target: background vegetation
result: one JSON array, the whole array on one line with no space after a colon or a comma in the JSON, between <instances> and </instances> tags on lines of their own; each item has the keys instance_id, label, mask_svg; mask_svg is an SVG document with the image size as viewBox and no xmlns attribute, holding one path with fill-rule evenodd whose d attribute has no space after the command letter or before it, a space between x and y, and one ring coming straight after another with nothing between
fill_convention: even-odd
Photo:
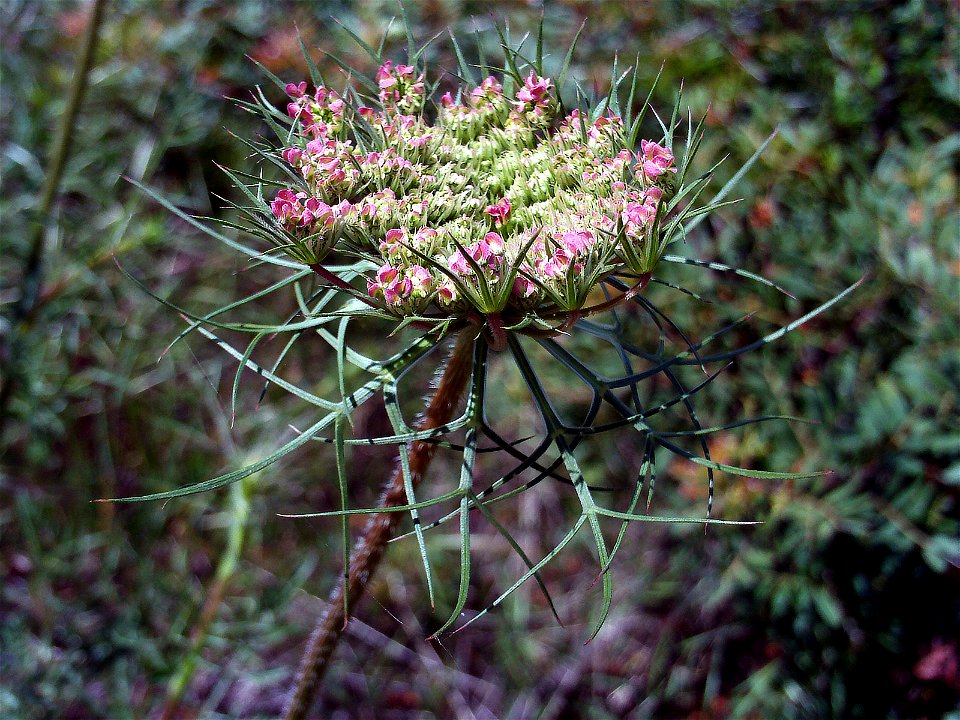
<instances>
[{"instance_id":1,"label":"background vegetation","mask_svg":"<svg viewBox=\"0 0 960 720\"><path fill-rule=\"evenodd\" d=\"M937 717L956 711L960 690L960 365L958 315L960 284L958 5L952 2L564 2L545 3L549 46L561 51L588 16L572 75L603 88L614 52L629 64L638 52L649 82L665 63L655 102L668 107L681 80L694 113L709 114L706 155L742 163L776 125L781 132L738 191L747 200L701 226L683 251L761 272L792 290L797 301L705 271L669 268L669 276L717 302L703 305L665 291L661 299L689 332L702 335L742 312L757 312L735 339L747 343L868 273L869 280L850 300L764 352L745 358L701 398L701 415L715 426L750 413L794 414L821 421L819 425L764 424L714 437L713 457L762 468L833 468L825 479L785 482L720 478L716 516L766 521L756 528L632 527L616 566L615 611L596 641L581 645L599 589L587 541L565 552L544 574L566 627L558 627L538 590L524 587L495 614L438 643L424 640L444 617L456 588L442 587L436 612L427 603L414 543L395 544L327 679L321 716L342 718ZM13 318L54 128L64 105L88 11L84 4L7 0L0 7L2 30L0 293L3 374L15 380L0 443L0 716L32 718L142 717L159 714L168 682L190 657L191 637L228 545L244 535L235 567L220 569L225 589L176 717L267 717L277 714L306 635L340 569L337 523L280 519L275 514L336 507L330 455L320 445L304 449L229 491L147 506L90 504L91 498L159 492L247 463L288 436L304 410L272 390L261 405L256 378L244 376L236 424L229 426L233 361L198 336L156 361L183 324L118 272L114 257L161 295L198 311L259 287L240 258L198 234L121 178L142 180L194 214L217 215L230 185L214 163L243 168L246 150L229 133L250 137L263 129L227 98L246 98L254 85L270 86L248 55L286 80L306 77L297 41L364 63L363 55L329 20L331 14L371 41L397 12L393 2L110 2L53 221L46 228L40 301L26 319ZM461 36L490 25L490 13L521 31L535 27L537 4L425 0L411 7L422 40L449 26ZM563 530L567 493L546 484L501 510L530 556L540 556ZM482 609L523 571L495 531L477 542L469 608ZM677 462L661 471L653 508L662 514L704 512L703 476ZM352 502L369 504L392 463L389 451L353 455ZM583 461L615 488L635 447L598 445ZM456 542L440 530L431 538L438 578L456 578ZM330 356L300 354L287 361L290 376L319 377ZM508 381L501 402L520 435L527 420ZM456 66L443 36L429 53L435 68ZM357 431L384 432L390 424L372 408ZM312 54L332 77L335 67L317 50Z\"/></svg>"}]
</instances>

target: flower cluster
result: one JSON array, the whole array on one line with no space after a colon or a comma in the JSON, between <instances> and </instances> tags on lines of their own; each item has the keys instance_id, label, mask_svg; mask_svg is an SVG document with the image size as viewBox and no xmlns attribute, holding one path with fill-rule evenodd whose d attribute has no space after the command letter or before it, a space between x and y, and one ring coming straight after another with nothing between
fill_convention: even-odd
<instances>
[{"instance_id":1,"label":"flower cluster","mask_svg":"<svg viewBox=\"0 0 960 720\"><path fill-rule=\"evenodd\" d=\"M313 96L306 95L307 85L306 81L298 84L288 84L286 90L291 99L287 106L287 111L289 116L300 121L304 132L317 137L331 135L335 135L343 129L343 115L345 104L337 93L324 87L317 87Z\"/></svg>"},{"instance_id":2,"label":"flower cluster","mask_svg":"<svg viewBox=\"0 0 960 720\"><path fill-rule=\"evenodd\" d=\"M417 112L422 108L425 94L424 74L416 75L416 69L412 66L400 64L394 66L392 61L388 61L377 70L376 79L379 90L379 99L384 109L395 109L401 113L409 114Z\"/></svg>"},{"instance_id":3,"label":"flower cluster","mask_svg":"<svg viewBox=\"0 0 960 720\"><path fill-rule=\"evenodd\" d=\"M676 172L676 168L672 167L674 158L670 151L654 142L642 139L641 143L642 157L637 164L636 168L648 182L653 183L667 172Z\"/></svg>"},{"instance_id":4,"label":"flower cluster","mask_svg":"<svg viewBox=\"0 0 960 720\"><path fill-rule=\"evenodd\" d=\"M535 126L542 127L548 126L555 112L556 102L553 93L553 84L550 79L537 76L532 70L523 85L516 94L515 106L527 122Z\"/></svg>"},{"instance_id":5,"label":"flower cluster","mask_svg":"<svg viewBox=\"0 0 960 720\"><path fill-rule=\"evenodd\" d=\"M665 191L676 170L671 149L644 139L637 154L628 145L622 119L610 111L592 119L576 108L561 118L554 83L531 70L525 78L511 78L515 91L509 97L500 79L490 76L475 87L441 95L433 123L425 113L425 77L416 67L385 62L375 74L381 107L348 107L336 93L321 86L309 96L305 83L287 85L289 115L295 120L290 142L280 155L303 177L303 189L281 191L271 206L276 222L297 242L304 242L316 263L333 247L370 259L376 269L366 280L370 300L397 317L423 316L432 310L437 318L507 312L517 319L579 309L600 280L619 271L639 276L650 272L663 250L657 234L667 212Z\"/></svg>"},{"instance_id":6,"label":"flower cluster","mask_svg":"<svg viewBox=\"0 0 960 720\"><path fill-rule=\"evenodd\" d=\"M304 193L285 189L280 191L269 206L276 222L294 241L308 250L311 256L319 257L329 252L340 238L345 222L355 211L354 206L345 200L332 206L315 197L309 197Z\"/></svg>"}]
</instances>

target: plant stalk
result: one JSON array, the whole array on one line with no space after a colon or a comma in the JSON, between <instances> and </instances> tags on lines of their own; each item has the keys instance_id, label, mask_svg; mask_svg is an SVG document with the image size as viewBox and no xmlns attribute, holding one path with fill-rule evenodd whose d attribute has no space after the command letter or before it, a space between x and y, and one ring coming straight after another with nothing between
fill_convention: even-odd
<instances>
[{"instance_id":1,"label":"plant stalk","mask_svg":"<svg viewBox=\"0 0 960 720\"><path fill-rule=\"evenodd\" d=\"M349 619L345 610L344 595L345 587L349 607L355 607L384 554L386 546L403 514L399 512L375 513L368 522L352 553L349 572L345 583L338 583L329 596L325 610L310 637L284 717L288 720L303 720L312 705L321 679ZM450 421L472 373L472 350L478 334L475 327L469 326L459 332L454 349L445 364L443 373L427 408L418 425L419 430L438 427ZM409 465L412 482L415 488L428 468L436 449L436 444L416 440L410 446ZM378 507L393 507L405 504L407 500L403 473L398 464L391 481L384 487Z\"/></svg>"},{"instance_id":2,"label":"plant stalk","mask_svg":"<svg viewBox=\"0 0 960 720\"><path fill-rule=\"evenodd\" d=\"M191 633L189 649L168 683L167 695L159 720L172 720L176 715L181 700L193 677L208 637L210 627L219 610L228 587L235 574L245 539L250 510L251 497L259 474L254 474L230 486L230 521L227 546L217 565L213 582L209 589L199 617Z\"/></svg>"},{"instance_id":3,"label":"plant stalk","mask_svg":"<svg viewBox=\"0 0 960 720\"><path fill-rule=\"evenodd\" d=\"M41 288L44 234L60 185L73 140L76 119L85 94L103 20L106 0L94 0L63 114L61 118L41 192L30 240L30 248L21 282L20 294L13 308L7 346L0 354L5 366L0 381L0 437L5 424L8 405L21 372L21 334L27 331L21 327L32 311Z\"/></svg>"}]
</instances>

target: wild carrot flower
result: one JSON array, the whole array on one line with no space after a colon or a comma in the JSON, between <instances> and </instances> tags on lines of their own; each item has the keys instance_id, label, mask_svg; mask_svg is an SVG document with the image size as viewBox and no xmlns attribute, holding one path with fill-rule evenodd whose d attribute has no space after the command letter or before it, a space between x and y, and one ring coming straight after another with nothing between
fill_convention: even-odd
<instances>
[{"instance_id":1,"label":"wild carrot flower","mask_svg":"<svg viewBox=\"0 0 960 720\"><path fill-rule=\"evenodd\" d=\"M266 204L262 184L250 185L233 177L255 206L235 206L249 222L245 228L295 260L249 253L292 271L288 279L192 323L198 329L217 315L292 284L297 290L298 315L279 325L217 323L255 336L244 353L215 338L245 366L327 413L264 460L197 485L138 499L157 499L198 492L247 477L332 427L343 505L344 546L349 547L348 513L346 502L344 460L349 442L396 444L400 463L383 497L386 510L411 512L429 584L431 576L418 508L454 500L459 508L433 525L459 514L461 531L461 593L442 631L456 621L468 600L470 511L487 505L555 476L573 487L582 509L576 525L540 563L530 566L521 581L532 577L584 527L589 525L602 569L603 609L592 632L596 634L610 606L613 590L609 569L624 534L610 547L600 521L671 521L635 512L646 477L652 493L658 447L701 466L707 474L709 516L715 470L763 478L805 477L801 474L755 471L714 461L703 436L720 428L703 428L689 400L716 375L688 386L682 367L724 361L782 336L844 297L853 287L790 324L741 349L704 356L698 350L722 332L695 344L642 293L661 259L727 271L772 285L758 276L726 266L664 255L668 245L681 239L709 212L722 205L729 183L705 204L698 204L710 174L685 182L704 128L688 126L684 153L674 155L677 110L656 139L638 139L647 105L634 114L632 87L621 115L618 83L596 107L565 107L553 80L543 75L541 58L531 63L505 45L504 78L492 76L443 94L435 105L427 102L427 83L418 52L411 48L407 64L395 64L370 50L379 66L373 78L363 77L364 94L349 88L342 96L321 84L309 92L307 82L286 84L288 127L279 126L285 116L264 102L258 104L285 146L260 153L292 180ZM636 493L626 511L605 507L584 477L574 450L581 439L617 428L634 429L641 441ZM317 335L337 350L340 397L328 401L251 361L253 351L262 337L295 332L273 369L300 335ZM485 401L488 350L508 351L547 432L533 450L503 439L489 423ZM331 600L330 629L315 635L295 697L310 693L319 653L344 626L351 583L363 587L401 513L374 519L340 596ZM397 382L442 339L456 333L458 339L420 424L407 425L397 399ZM362 316L390 319L400 328L413 325L426 332L389 359L368 359L345 340L349 320ZM562 418L527 353L534 343L580 382L591 398L583 416ZM413 496L440 437L463 430L463 437L444 444L461 452L458 490L423 502ZM347 438L346 424L357 407L379 392L387 409L394 434L377 438ZM590 316L626 305L649 318L661 333L657 349L636 345L617 316L611 324L590 320ZM579 330L613 349L615 378L599 374L556 337ZM475 462L481 438L518 461L515 468L484 489L475 486ZM689 431L658 430L652 417L675 406L685 409ZM665 354L666 323L687 342L680 354ZM346 362L370 374L366 381L347 393ZM312 271L325 283L312 297L302 292L301 281ZM499 488L529 471L534 479L494 497ZM601 407L614 411L616 421L598 423ZM686 436L701 444L698 452L677 445ZM453 418L462 394L468 397L462 417ZM308 703L299 702L290 716L302 717ZM331 253L350 265L327 265ZM664 386L674 394L653 400ZM471 68L462 61L461 76L470 77Z\"/></svg>"},{"instance_id":2,"label":"wild carrot flower","mask_svg":"<svg viewBox=\"0 0 960 720\"><path fill-rule=\"evenodd\" d=\"M414 66L385 61L374 75L381 106L349 108L335 92L320 86L308 94L306 83L288 84L288 114L295 120L292 142L279 154L304 180L307 192L288 190L276 201L275 219L299 242L305 233L338 234L337 242L312 243L312 249L336 249L368 257L380 268L368 280L368 295L393 316L428 315L432 307L437 317L465 317L472 312L505 314L513 324L580 309L597 283L620 272L650 273L664 247L661 177L676 170L671 150L652 140L642 140L639 154L632 153L622 119L611 110L591 119L577 108L555 121L560 104L553 81L530 70L509 99L499 78L487 76L477 86L442 95L434 122L425 111L425 75ZM354 211L342 221L331 209L347 202ZM364 126L348 121L352 113L361 118Z\"/></svg>"}]
</instances>

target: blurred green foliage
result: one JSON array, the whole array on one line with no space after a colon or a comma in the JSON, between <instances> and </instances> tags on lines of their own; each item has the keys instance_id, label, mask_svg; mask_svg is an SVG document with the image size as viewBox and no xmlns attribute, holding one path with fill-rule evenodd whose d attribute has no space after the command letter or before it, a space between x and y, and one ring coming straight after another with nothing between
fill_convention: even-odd
<instances>
[{"instance_id":1,"label":"blurred green foliage","mask_svg":"<svg viewBox=\"0 0 960 720\"><path fill-rule=\"evenodd\" d=\"M706 154L742 163L775 126L780 134L737 193L747 201L703 225L682 252L759 271L792 290L796 301L716 275L678 267L670 277L719 302L701 305L661 287L662 301L693 336L747 310L759 315L730 341L750 342L867 273L868 281L849 302L759 354L746 357L709 390L708 425L749 414L791 414L820 421L820 425L764 424L714 438L713 457L774 469L830 467L834 473L813 482L720 479L717 516L766 521L757 529L630 528L634 552L620 555L615 613L594 643L580 647L596 572L584 542L544 575L568 628L556 628L538 591L524 588L499 614L435 645L424 642L451 598L427 607L413 543L393 545L384 571L342 650L320 710L349 717L392 716L601 717L938 717L955 710L960 684L960 437L960 283L958 10L954 3L931 2L565 2L547 3L548 47L565 48L587 16L573 72L586 91L608 82L611 55L630 63L638 51L649 83L665 63L655 105L668 106L681 79L694 114L709 113ZM253 380L232 428L227 404L234 367L217 349L196 340L155 361L180 328L178 318L144 295L114 268L114 257L165 298L199 311L259 287L240 260L198 236L120 178L141 179L193 213L216 214L229 186L214 164L244 167L244 148L226 132L249 137L262 129L225 97L243 98L264 79L247 54L289 81L304 77L295 25L309 46L364 61L329 19L331 13L369 40L377 37L397 8L392 2L226 4L115 2L108 16L45 252L40 305L26 321L25 376L15 389L2 441L0 714L15 717L140 717L157 711L165 684L189 647L189 636L225 543L227 496L217 493L159 506L93 506L91 498L168 490L251 460L300 421L303 410L274 392L259 410ZM336 523L301 524L274 516L292 508L335 508L336 488L316 480L332 463L323 448L313 446L259 477L245 549L183 707L183 717L260 717L277 713L305 632L339 569ZM0 330L9 338L29 227L85 17L83 5L12 0L3 4L0 100ZM510 20L516 37L536 23L538 8L514 3L425 0L410 8L424 40L449 25L461 36L489 25L488 12ZM542 555L563 525L564 493L548 486L502 512L531 556ZM660 472L654 511L702 513L703 476L676 463ZM469 607L482 608L519 574L506 547L480 544ZM389 453L355 452L351 483L357 504L371 500L391 463ZM634 448L597 445L584 460L615 487ZM334 359L300 353L287 368L293 375ZM433 63L456 66L443 36L432 44ZM381 413L369 413L367 431L387 428ZM507 379L502 402L508 409L517 384ZM455 576L456 553L449 560L436 574ZM442 552L443 532L429 539Z\"/></svg>"}]
</instances>

